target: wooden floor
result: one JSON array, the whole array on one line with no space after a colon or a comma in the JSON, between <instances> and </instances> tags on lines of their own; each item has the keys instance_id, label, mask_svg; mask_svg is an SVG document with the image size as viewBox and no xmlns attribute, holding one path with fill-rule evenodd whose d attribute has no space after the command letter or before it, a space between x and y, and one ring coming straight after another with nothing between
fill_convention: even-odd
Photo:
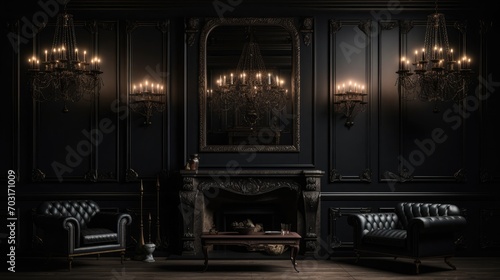
<instances>
[{"instance_id":1,"label":"wooden floor","mask_svg":"<svg viewBox=\"0 0 500 280\"><path fill-rule=\"evenodd\" d=\"M98 280L102 279L113 280L172 279L192 279L215 280L229 279L233 280L244 279L284 279L288 280L299 279L367 279L371 280L384 279L500 279L500 257L478 258L463 258L457 257L451 259L457 270L453 270L444 263L443 259L428 259L422 260L419 274L415 275L415 267L411 259L396 259L385 257L370 257L362 258L357 264L353 257L331 258L327 260L299 259L297 267L300 272L295 272L290 261L285 258L253 259L210 259L207 271L203 272L203 260L195 259L155 257L155 262L149 263L127 259L122 266L118 257L106 257L102 256L99 260L93 257L79 257L74 259L72 271L68 271L65 259L61 258L55 258L46 263L44 259L36 258L30 259L16 260L16 273L5 272L0 276L1 280L10 279L28 279L39 280L46 279L69 280L73 279Z\"/></svg>"}]
</instances>

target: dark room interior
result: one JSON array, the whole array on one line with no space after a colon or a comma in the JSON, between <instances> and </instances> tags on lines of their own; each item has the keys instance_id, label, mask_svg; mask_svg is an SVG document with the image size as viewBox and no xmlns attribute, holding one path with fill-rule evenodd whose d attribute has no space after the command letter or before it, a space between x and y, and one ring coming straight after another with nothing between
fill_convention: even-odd
<instances>
[{"instance_id":1,"label":"dark room interior","mask_svg":"<svg viewBox=\"0 0 500 280\"><path fill-rule=\"evenodd\" d=\"M3 16L2 78L5 89L0 115L7 134L1 137L4 207L0 243L7 279L57 277L68 279L157 279L165 277L176 279L365 279L421 277L427 279L500 279L500 243L496 226L500 221L500 137L497 131L500 119L499 76L499 51L494 47L500 30L494 7L481 1L373 0L295 0L291 1L231 0L100 0L33 0L4 3Z\"/></svg>"}]
</instances>

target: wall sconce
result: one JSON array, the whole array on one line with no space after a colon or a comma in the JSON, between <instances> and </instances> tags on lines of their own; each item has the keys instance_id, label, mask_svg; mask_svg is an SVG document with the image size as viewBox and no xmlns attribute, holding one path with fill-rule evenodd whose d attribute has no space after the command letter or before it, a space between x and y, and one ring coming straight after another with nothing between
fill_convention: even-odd
<instances>
[{"instance_id":1,"label":"wall sconce","mask_svg":"<svg viewBox=\"0 0 500 280\"><path fill-rule=\"evenodd\" d=\"M348 85L344 84L338 86L335 94L334 95L334 111L337 113L341 113L346 120L345 125L348 129L349 128L354 125L354 119L357 114L365 110L367 102L364 100L367 95L364 86L356 83L352 83L352 81L349 81Z\"/></svg>"},{"instance_id":2,"label":"wall sconce","mask_svg":"<svg viewBox=\"0 0 500 280\"><path fill-rule=\"evenodd\" d=\"M149 83L147 80L143 83L139 83L139 86L132 85L132 92L130 93L130 97L129 108L133 111L145 117L144 125L150 125L151 123L150 119L154 113L161 112L165 109L165 93L163 85L159 84Z\"/></svg>"}]
</instances>

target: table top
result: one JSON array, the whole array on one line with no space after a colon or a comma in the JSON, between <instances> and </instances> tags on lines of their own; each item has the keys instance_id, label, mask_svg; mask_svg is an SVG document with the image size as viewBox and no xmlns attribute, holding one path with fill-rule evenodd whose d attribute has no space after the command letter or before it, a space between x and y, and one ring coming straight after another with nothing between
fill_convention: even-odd
<instances>
[{"instance_id":1,"label":"table top","mask_svg":"<svg viewBox=\"0 0 500 280\"><path fill-rule=\"evenodd\" d=\"M281 233L275 232L257 232L250 234L241 234L237 232L219 232L216 234L205 232L201 235L201 239L270 239L268 238L277 239L300 239L301 237L297 232L291 232L287 234L282 235Z\"/></svg>"}]
</instances>

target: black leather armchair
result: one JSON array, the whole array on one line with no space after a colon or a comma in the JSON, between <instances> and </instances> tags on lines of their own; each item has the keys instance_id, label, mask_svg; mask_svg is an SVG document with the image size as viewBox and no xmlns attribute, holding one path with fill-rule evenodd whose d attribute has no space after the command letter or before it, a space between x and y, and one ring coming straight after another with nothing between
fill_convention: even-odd
<instances>
[{"instance_id":1,"label":"black leather armchair","mask_svg":"<svg viewBox=\"0 0 500 280\"><path fill-rule=\"evenodd\" d=\"M69 270L71 270L72 261L74 256L116 252L121 252L121 262L123 263L126 246L126 233L127 225L131 224L132 219L130 214L101 212L99 207L93 200L78 200L76 201L45 201L40 204L34 213L33 218L37 233L42 240L44 249L49 253L60 254L67 256L68 260Z\"/></svg>"},{"instance_id":2,"label":"black leather armchair","mask_svg":"<svg viewBox=\"0 0 500 280\"><path fill-rule=\"evenodd\" d=\"M457 268L449 262L449 258L455 255L455 243L461 231L466 225L466 219L460 215L460 211L457 206L450 204L421 203L402 202L397 204L394 212L353 214L348 217L348 223L353 227L354 247L358 261L361 252L366 252L387 255L397 257L405 257L414 259L417 275L419 271L419 266L422 258L435 257L444 257L445 262L453 269Z\"/></svg>"}]
</instances>

